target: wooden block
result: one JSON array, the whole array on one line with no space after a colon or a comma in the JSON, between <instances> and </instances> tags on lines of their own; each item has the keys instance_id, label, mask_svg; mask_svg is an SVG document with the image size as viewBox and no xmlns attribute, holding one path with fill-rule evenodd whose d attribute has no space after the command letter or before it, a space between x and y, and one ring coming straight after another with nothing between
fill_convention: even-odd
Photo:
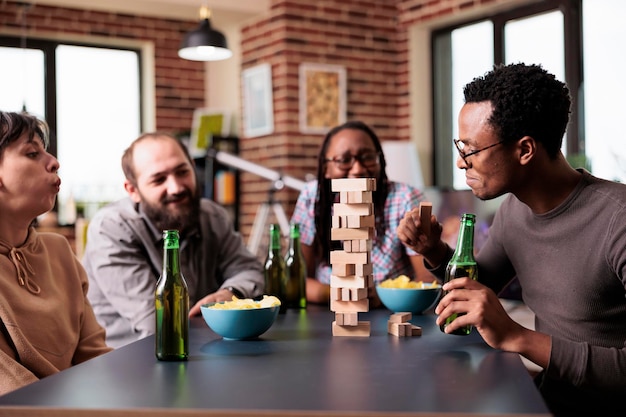
<instances>
[{"instance_id":1,"label":"wooden block","mask_svg":"<svg viewBox=\"0 0 626 417\"><path fill-rule=\"evenodd\" d=\"M347 201L342 201L340 202L355 203L373 203L372 191L347 191Z\"/></svg>"},{"instance_id":2,"label":"wooden block","mask_svg":"<svg viewBox=\"0 0 626 417\"><path fill-rule=\"evenodd\" d=\"M407 322L393 322L389 319L387 326L388 333L394 335L398 337L404 337L421 336L422 332L421 327L412 324Z\"/></svg>"},{"instance_id":3,"label":"wooden block","mask_svg":"<svg viewBox=\"0 0 626 417\"><path fill-rule=\"evenodd\" d=\"M349 193L348 191L341 191L339 194L339 202L344 203L348 203L350 202Z\"/></svg>"},{"instance_id":4,"label":"wooden block","mask_svg":"<svg viewBox=\"0 0 626 417\"><path fill-rule=\"evenodd\" d=\"M331 288L368 288L373 286L373 276L358 276L354 275L344 276L338 276L331 274L330 280L330 284Z\"/></svg>"},{"instance_id":5,"label":"wooden block","mask_svg":"<svg viewBox=\"0 0 626 417\"><path fill-rule=\"evenodd\" d=\"M349 288L350 297L350 301L358 301L362 299L364 299L368 297L368 292L367 288Z\"/></svg>"},{"instance_id":6,"label":"wooden block","mask_svg":"<svg viewBox=\"0 0 626 417\"><path fill-rule=\"evenodd\" d=\"M411 326L413 326L409 323L399 323L398 325L400 329L401 334L404 336L411 336Z\"/></svg>"},{"instance_id":7,"label":"wooden block","mask_svg":"<svg viewBox=\"0 0 626 417\"><path fill-rule=\"evenodd\" d=\"M335 288L331 287L330 290L330 300L341 300L342 298L341 288Z\"/></svg>"},{"instance_id":8,"label":"wooden block","mask_svg":"<svg viewBox=\"0 0 626 417\"><path fill-rule=\"evenodd\" d=\"M343 240L366 239L373 239L375 235L375 229L370 227L362 228L340 228L331 228L331 240Z\"/></svg>"},{"instance_id":9,"label":"wooden block","mask_svg":"<svg viewBox=\"0 0 626 417\"><path fill-rule=\"evenodd\" d=\"M421 336L422 334L422 328L416 325L411 325L411 336Z\"/></svg>"},{"instance_id":10,"label":"wooden block","mask_svg":"<svg viewBox=\"0 0 626 417\"><path fill-rule=\"evenodd\" d=\"M346 215L346 222L344 227L351 228L362 228L371 227L369 228L375 227L375 216L372 214L368 215Z\"/></svg>"},{"instance_id":11,"label":"wooden block","mask_svg":"<svg viewBox=\"0 0 626 417\"><path fill-rule=\"evenodd\" d=\"M335 229L341 228L342 226L342 217L340 216L334 216L334 214L331 218L331 227Z\"/></svg>"},{"instance_id":12,"label":"wooden block","mask_svg":"<svg viewBox=\"0 0 626 417\"><path fill-rule=\"evenodd\" d=\"M387 324L387 330L389 334L400 337L400 336L404 336L401 332L400 323L396 323L388 321Z\"/></svg>"},{"instance_id":13,"label":"wooden block","mask_svg":"<svg viewBox=\"0 0 626 417\"><path fill-rule=\"evenodd\" d=\"M400 337L411 336L411 323L399 323L388 321L388 333Z\"/></svg>"},{"instance_id":14,"label":"wooden block","mask_svg":"<svg viewBox=\"0 0 626 417\"><path fill-rule=\"evenodd\" d=\"M431 223L432 207L432 202L420 202L419 206L419 210L420 220L424 234L428 237L430 234Z\"/></svg>"},{"instance_id":15,"label":"wooden block","mask_svg":"<svg viewBox=\"0 0 626 417\"><path fill-rule=\"evenodd\" d=\"M332 329L333 336L348 336L365 337L369 337L371 331L370 326L370 322L364 321L359 321L356 326L342 325L344 326L339 325L333 320Z\"/></svg>"},{"instance_id":16,"label":"wooden block","mask_svg":"<svg viewBox=\"0 0 626 417\"><path fill-rule=\"evenodd\" d=\"M373 246L373 244L372 240L366 240L362 239L358 241L359 243L359 249L357 249L361 252L367 252L372 250ZM353 246L353 251L356 251L354 247L354 243Z\"/></svg>"},{"instance_id":17,"label":"wooden block","mask_svg":"<svg viewBox=\"0 0 626 417\"><path fill-rule=\"evenodd\" d=\"M345 320L346 325L353 326L357 326L359 322L358 319L358 313L354 312L346 312L342 314L344 314Z\"/></svg>"},{"instance_id":18,"label":"wooden block","mask_svg":"<svg viewBox=\"0 0 626 417\"><path fill-rule=\"evenodd\" d=\"M370 257L371 257L369 252L348 252L341 250L334 250L330 252L330 262L332 265L336 264L352 264L356 265L361 264L367 264L371 262Z\"/></svg>"},{"instance_id":19,"label":"wooden block","mask_svg":"<svg viewBox=\"0 0 626 417\"><path fill-rule=\"evenodd\" d=\"M353 326L357 326L358 324L358 313L356 312L336 312L335 317L335 321L336 321L338 325Z\"/></svg>"},{"instance_id":20,"label":"wooden block","mask_svg":"<svg viewBox=\"0 0 626 417\"><path fill-rule=\"evenodd\" d=\"M399 323L408 322L410 321L412 317L412 313L408 312L400 312L392 314L391 313L389 320L390 322Z\"/></svg>"},{"instance_id":21,"label":"wooden block","mask_svg":"<svg viewBox=\"0 0 626 417\"><path fill-rule=\"evenodd\" d=\"M355 301L330 300L330 310L334 312L340 311L341 312L365 312L369 311L369 300L370 299L366 298L361 300Z\"/></svg>"},{"instance_id":22,"label":"wooden block","mask_svg":"<svg viewBox=\"0 0 626 417\"><path fill-rule=\"evenodd\" d=\"M360 239L358 240L346 240L342 241L344 251L349 253L362 252L371 252L372 248L373 248L373 244L372 240Z\"/></svg>"},{"instance_id":23,"label":"wooden block","mask_svg":"<svg viewBox=\"0 0 626 417\"><path fill-rule=\"evenodd\" d=\"M355 265L351 264L336 263L332 263L331 274L333 275L342 277L351 276L355 275Z\"/></svg>"},{"instance_id":24,"label":"wooden block","mask_svg":"<svg viewBox=\"0 0 626 417\"><path fill-rule=\"evenodd\" d=\"M338 300L345 301L351 301L351 293L350 288L340 288L341 296ZM331 286L331 290L333 289Z\"/></svg>"},{"instance_id":25,"label":"wooden block","mask_svg":"<svg viewBox=\"0 0 626 417\"><path fill-rule=\"evenodd\" d=\"M373 266L370 262L366 264L355 264L354 267L354 271L352 275L363 276L369 276L373 274Z\"/></svg>"},{"instance_id":26,"label":"wooden block","mask_svg":"<svg viewBox=\"0 0 626 417\"><path fill-rule=\"evenodd\" d=\"M376 191L376 178L342 178L340 179L331 179L331 192L352 191Z\"/></svg>"},{"instance_id":27,"label":"wooden block","mask_svg":"<svg viewBox=\"0 0 626 417\"><path fill-rule=\"evenodd\" d=\"M373 203L357 203L353 204L337 203L333 203L333 215L346 216L370 216L373 212Z\"/></svg>"}]
</instances>

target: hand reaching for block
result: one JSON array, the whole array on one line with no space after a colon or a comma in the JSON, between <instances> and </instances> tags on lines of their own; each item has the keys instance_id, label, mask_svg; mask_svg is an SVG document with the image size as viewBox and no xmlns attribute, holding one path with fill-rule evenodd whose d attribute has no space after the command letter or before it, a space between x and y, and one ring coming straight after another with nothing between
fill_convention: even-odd
<instances>
[{"instance_id":1,"label":"hand reaching for block","mask_svg":"<svg viewBox=\"0 0 626 417\"><path fill-rule=\"evenodd\" d=\"M445 245L441 240L442 227L433 216L432 211L433 207L431 202L421 202L418 207L414 208L405 214L404 218L400 222L396 231L401 242L416 252L425 256L432 266L431 260L436 261L445 251ZM426 254L431 254L435 255L435 259L430 259Z\"/></svg>"}]
</instances>

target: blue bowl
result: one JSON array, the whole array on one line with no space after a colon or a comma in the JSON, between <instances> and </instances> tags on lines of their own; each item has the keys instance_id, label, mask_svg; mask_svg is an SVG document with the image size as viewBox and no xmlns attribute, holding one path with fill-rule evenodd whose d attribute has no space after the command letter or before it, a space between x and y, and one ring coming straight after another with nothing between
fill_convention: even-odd
<instances>
[{"instance_id":1,"label":"blue bowl","mask_svg":"<svg viewBox=\"0 0 626 417\"><path fill-rule=\"evenodd\" d=\"M376 289L379 297L385 307L395 313L402 312L409 312L415 314L421 314L433 307L438 300L441 293L441 287L431 288L385 288L377 285Z\"/></svg>"},{"instance_id":2,"label":"blue bowl","mask_svg":"<svg viewBox=\"0 0 626 417\"><path fill-rule=\"evenodd\" d=\"M274 322L279 312L279 306L261 308L241 309L212 309L208 307L219 303L210 303L201 306L201 312L204 319L208 326L216 333L225 339L240 340L257 338L268 330Z\"/></svg>"}]
</instances>

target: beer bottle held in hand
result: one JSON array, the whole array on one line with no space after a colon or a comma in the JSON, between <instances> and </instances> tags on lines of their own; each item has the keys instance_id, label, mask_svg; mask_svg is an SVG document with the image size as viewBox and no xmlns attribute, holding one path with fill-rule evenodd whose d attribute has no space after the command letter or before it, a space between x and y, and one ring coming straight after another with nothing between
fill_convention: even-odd
<instances>
[{"instance_id":1,"label":"beer bottle held in hand","mask_svg":"<svg viewBox=\"0 0 626 417\"><path fill-rule=\"evenodd\" d=\"M285 284L286 272L285 263L281 251L281 238L280 229L277 224L270 224L270 238L268 254L264 264L265 294L276 296L281 302L279 313L284 313L286 309L286 282Z\"/></svg>"},{"instance_id":2,"label":"beer bottle held in hand","mask_svg":"<svg viewBox=\"0 0 626 417\"><path fill-rule=\"evenodd\" d=\"M288 250L285 257L286 277L286 300L287 308L302 309L306 309L306 265L300 244L300 232L298 223L293 223L290 227L290 237Z\"/></svg>"},{"instance_id":3,"label":"beer bottle held in hand","mask_svg":"<svg viewBox=\"0 0 626 417\"><path fill-rule=\"evenodd\" d=\"M189 328L189 302L188 287L180 269L179 256L179 232L175 230L165 230L163 234L164 242L163 268L161 276L157 282L155 291L156 329L155 338L156 342L155 351L157 359L165 361L172 361L187 360L189 352L188 332Z\"/></svg>"},{"instance_id":4,"label":"beer bottle held in hand","mask_svg":"<svg viewBox=\"0 0 626 417\"><path fill-rule=\"evenodd\" d=\"M462 215L458 237L457 245L453 255L447 266L444 280L444 284L455 278L468 277L474 280L478 279L477 268L477 264L474 257L474 246L473 242L474 236L475 214L466 213ZM465 326L451 333L458 335L469 335L473 326ZM466 313L461 313L452 315L446 319L445 323L440 326L442 333L446 326L459 316ZM444 292L444 295L448 292Z\"/></svg>"}]
</instances>

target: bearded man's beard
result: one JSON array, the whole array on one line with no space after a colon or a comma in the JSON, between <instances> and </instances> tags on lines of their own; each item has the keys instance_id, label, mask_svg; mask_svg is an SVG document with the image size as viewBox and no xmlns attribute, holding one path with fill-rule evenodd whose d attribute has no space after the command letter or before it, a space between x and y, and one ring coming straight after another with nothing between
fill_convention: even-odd
<instances>
[{"instance_id":1,"label":"bearded man's beard","mask_svg":"<svg viewBox=\"0 0 626 417\"><path fill-rule=\"evenodd\" d=\"M145 213L159 231L175 229L182 235L198 227L199 223L200 200L199 193L192 193L189 189L183 192L174 196L168 195L155 204L149 202L141 196L141 201L142 207ZM183 205L179 204L174 207L170 203L184 198L188 198L188 202Z\"/></svg>"}]
</instances>

